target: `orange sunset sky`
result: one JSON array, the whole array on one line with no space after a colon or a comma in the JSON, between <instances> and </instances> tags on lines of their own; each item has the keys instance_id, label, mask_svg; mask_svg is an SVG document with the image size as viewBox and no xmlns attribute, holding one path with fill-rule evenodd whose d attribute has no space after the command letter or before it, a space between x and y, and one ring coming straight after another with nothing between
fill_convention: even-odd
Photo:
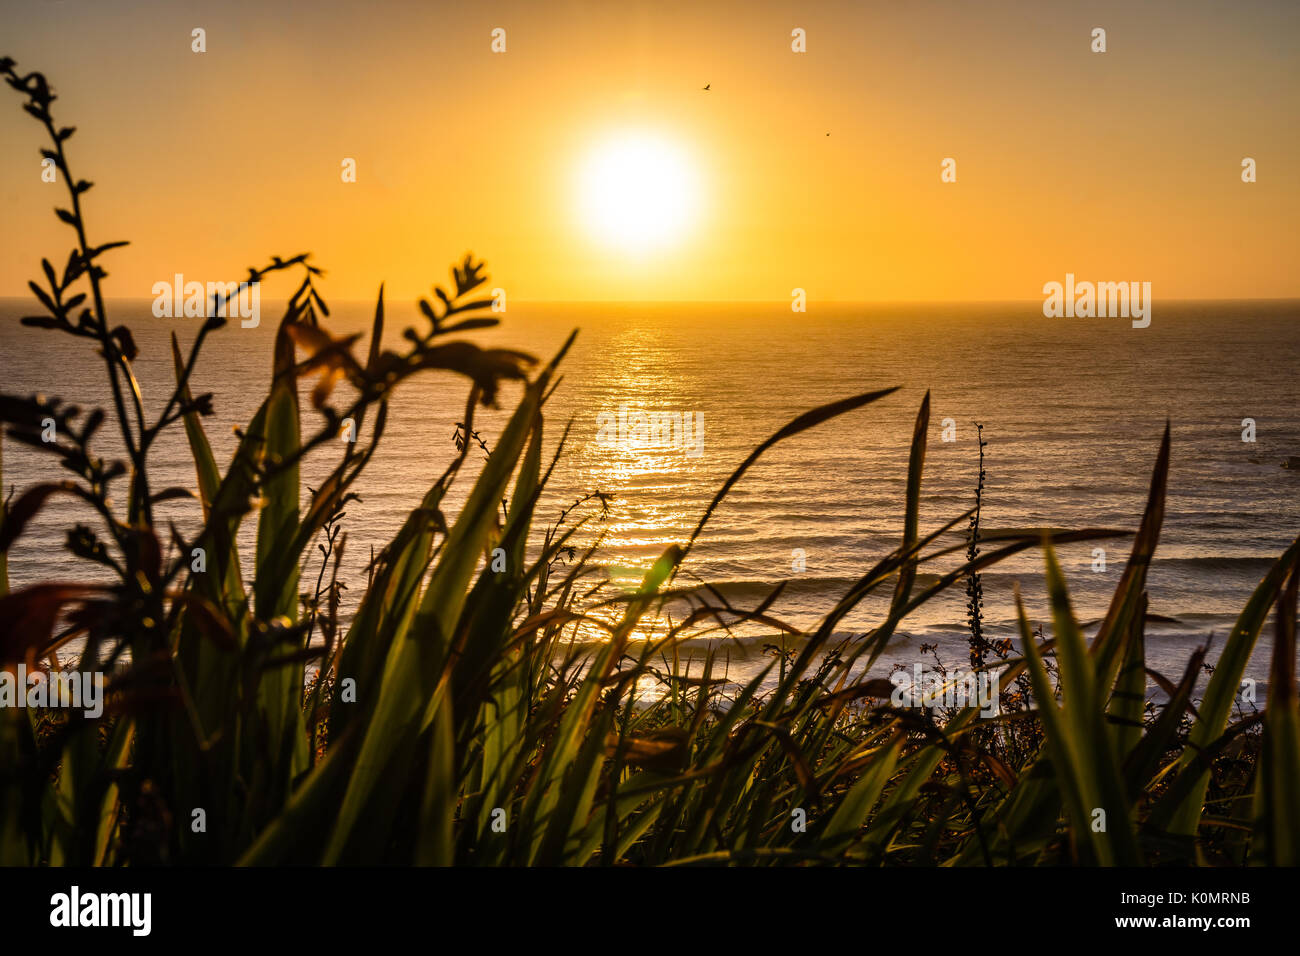
<instances>
[{"instance_id":1,"label":"orange sunset sky","mask_svg":"<svg viewBox=\"0 0 1300 956\"><path fill-rule=\"evenodd\" d=\"M308 250L329 274L323 290L330 299L370 298L382 279L397 299L422 295L466 249L483 257L512 300L783 300L796 285L821 300L1033 299L1068 270L1083 279L1149 281L1159 298L1300 296L1296 251L1300 205L1300 4L1276 2L1095 3L1086 11L1049 3L411 3L91 2L0 2L0 53L47 74L58 94L56 121L79 128L69 145L73 174L97 183L85 198L92 243L127 238L134 244L108 258L110 295L145 298L157 280L240 278L247 266ZM73 235L51 215L67 194L39 178L43 133L12 90L0 89L0 295L23 295L44 254L62 265ZM652 245L618 242L597 221L604 200L634 202L670 219ZM669 165L614 165L613 183L598 188L601 158L629 143L654 143ZM1090 52L1092 28L1107 29L1107 53ZM1241 182L1242 157L1258 161L1258 182ZM957 160L957 183L939 181L944 157ZM344 157L357 160L357 183L340 181ZM793 28L806 30L807 53L791 52ZM506 53L491 52L491 30L506 30ZM206 30L206 53L191 52L193 28Z\"/></svg>"}]
</instances>

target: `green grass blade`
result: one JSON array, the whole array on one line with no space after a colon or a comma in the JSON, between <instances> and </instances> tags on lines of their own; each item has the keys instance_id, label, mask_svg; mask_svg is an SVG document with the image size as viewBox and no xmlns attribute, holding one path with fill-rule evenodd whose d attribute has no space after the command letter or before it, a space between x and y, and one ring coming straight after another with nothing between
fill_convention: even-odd
<instances>
[{"instance_id":1,"label":"green grass blade","mask_svg":"<svg viewBox=\"0 0 1300 956\"><path fill-rule=\"evenodd\" d=\"M1105 722L1104 703L1098 690L1095 666L1073 614L1065 581L1049 540L1044 543L1062 697L1061 717L1056 731L1062 735L1062 753L1068 760L1057 765L1060 772L1072 775L1088 816L1074 817L1075 833L1088 833L1097 861L1105 865L1136 865L1140 855L1112 737ZM1099 830L1095 812L1104 811L1104 830Z\"/></svg>"},{"instance_id":2,"label":"green grass blade","mask_svg":"<svg viewBox=\"0 0 1300 956\"><path fill-rule=\"evenodd\" d=\"M324 854L325 863L337 862L350 838L352 827L380 780L380 775L403 735L420 733L433 718L433 689L437 685L453 630L465 600L467 584L496 520L496 508L503 495L536 417L544 376L528 386L524 396L489 457L443 547L412 624L410 637L391 645L379 687L366 690L377 695L375 709L364 730L364 738ZM386 787L401 786L402 780L384 780Z\"/></svg>"},{"instance_id":3,"label":"green grass blade","mask_svg":"<svg viewBox=\"0 0 1300 956\"><path fill-rule=\"evenodd\" d=\"M1277 603L1277 634L1271 663L1269 691L1258 774L1255 826L1256 843L1262 845L1262 862L1272 866L1300 866L1300 709L1297 695L1295 666L1296 654L1297 588L1300 583L1300 568L1293 567L1286 588Z\"/></svg>"},{"instance_id":4,"label":"green grass blade","mask_svg":"<svg viewBox=\"0 0 1300 956\"><path fill-rule=\"evenodd\" d=\"M1179 760L1179 767L1185 769L1197 760L1197 754L1223 733L1241 686L1241 679L1269 610L1284 582L1300 560L1300 537L1274 564L1253 594L1238 619L1216 664L1199 709L1199 715L1190 732L1187 744ZM1171 833L1194 836L1203 810L1203 804L1209 781L1209 768L1205 767L1197 778L1197 782L1175 813L1170 823Z\"/></svg>"}]
</instances>

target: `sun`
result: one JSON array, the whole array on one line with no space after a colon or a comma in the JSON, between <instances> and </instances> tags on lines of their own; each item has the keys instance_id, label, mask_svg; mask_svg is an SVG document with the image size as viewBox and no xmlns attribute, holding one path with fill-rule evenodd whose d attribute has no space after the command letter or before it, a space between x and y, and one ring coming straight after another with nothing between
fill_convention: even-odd
<instances>
[{"instance_id":1,"label":"sun","mask_svg":"<svg viewBox=\"0 0 1300 956\"><path fill-rule=\"evenodd\" d=\"M602 141L589 152L580 166L578 181L580 216L584 227L596 241L632 253L645 253L686 239L699 211L699 181L687 152L669 140L651 134L624 134Z\"/></svg>"}]
</instances>

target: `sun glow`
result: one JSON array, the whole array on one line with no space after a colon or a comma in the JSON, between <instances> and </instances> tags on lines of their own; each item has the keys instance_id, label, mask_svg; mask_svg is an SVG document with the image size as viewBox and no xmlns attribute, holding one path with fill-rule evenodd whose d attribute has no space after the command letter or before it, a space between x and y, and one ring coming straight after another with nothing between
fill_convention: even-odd
<instances>
[{"instance_id":1,"label":"sun glow","mask_svg":"<svg viewBox=\"0 0 1300 956\"><path fill-rule=\"evenodd\" d=\"M647 252L682 240L698 215L699 182L685 152L670 142L653 136L634 134L604 141L590 152L581 166L578 185L580 213L583 224L595 240L634 253Z\"/></svg>"}]
</instances>

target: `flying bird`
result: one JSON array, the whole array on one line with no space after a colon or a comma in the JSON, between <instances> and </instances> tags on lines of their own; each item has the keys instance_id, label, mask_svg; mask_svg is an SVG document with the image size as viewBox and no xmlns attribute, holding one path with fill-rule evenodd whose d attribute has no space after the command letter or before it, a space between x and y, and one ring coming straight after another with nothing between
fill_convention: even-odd
<instances>
[{"instance_id":1,"label":"flying bird","mask_svg":"<svg viewBox=\"0 0 1300 956\"><path fill-rule=\"evenodd\" d=\"M707 84L706 85L706 86L701 89L704 91L710 91L711 83Z\"/></svg>"}]
</instances>

